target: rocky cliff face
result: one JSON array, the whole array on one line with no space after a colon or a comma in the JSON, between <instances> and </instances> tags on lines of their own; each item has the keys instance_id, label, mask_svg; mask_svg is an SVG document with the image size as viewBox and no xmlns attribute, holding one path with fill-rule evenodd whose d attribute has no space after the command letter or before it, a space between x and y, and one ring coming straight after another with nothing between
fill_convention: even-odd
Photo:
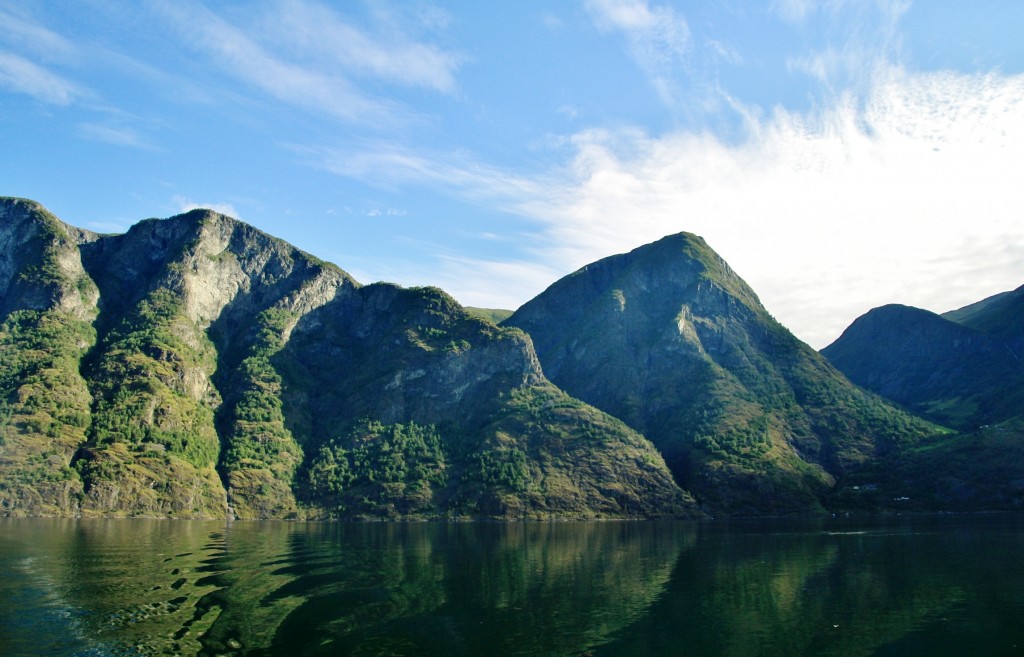
<instances>
[{"instance_id":1,"label":"rocky cliff face","mask_svg":"<svg viewBox=\"0 0 1024 657\"><path fill-rule=\"evenodd\" d=\"M678 482L714 512L737 514L805 512L818 509L836 479L869 459L915 442L933 429L852 385L811 348L802 343L769 316L751 289L699 237L680 233L625 254L598 261L561 280L517 311L505 324L521 328L531 335L546 375L567 392L621 419L652 440L663 453Z\"/></svg>"},{"instance_id":2,"label":"rocky cliff face","mask_svg":"<svg viewBox=\"0 0 1024 657\"><path fill-rule=\"evenodd\" d=\"M122 236L101 236L69 227L32 202L4 198L0 203L0 318L0 511L11 514L291 517L454 517L635 517L694 513L693 501L675 485L659 453L636 431L554 388L543 376L527 336L474 318L439 290L360 285L343 271L235 220L205 210L139 223Z\"/></svg>"}]
</instances>

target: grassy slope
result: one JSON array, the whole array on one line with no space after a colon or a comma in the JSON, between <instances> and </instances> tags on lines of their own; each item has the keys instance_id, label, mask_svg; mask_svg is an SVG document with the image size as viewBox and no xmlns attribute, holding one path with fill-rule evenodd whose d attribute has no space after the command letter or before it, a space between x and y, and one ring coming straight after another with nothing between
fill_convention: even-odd
<instances>
[{"instance_id":1,"label":"grassy slope","mask_svg":"<svg viewBox=\"0 0 1024 657\"><path fill-rule=\"evenodd\" d=\"M465 307L465 311L471 315L485 319L494 323L499 324L512 315L514 311L503 309L496 309L472 307Z\"/></svg>"}]
</instances>

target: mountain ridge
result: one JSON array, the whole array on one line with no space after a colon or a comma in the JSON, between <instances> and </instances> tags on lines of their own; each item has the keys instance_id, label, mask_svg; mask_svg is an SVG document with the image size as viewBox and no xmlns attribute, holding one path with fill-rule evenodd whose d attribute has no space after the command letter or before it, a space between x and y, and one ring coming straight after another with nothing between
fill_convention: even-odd
<instances>
[{"instance_id":1,"label":"mountain ridge","mask_svg":"<svg viewBox=\"0 0 1024 657\"><path fill-rule=\"evenodd\" d=\"M868 335L884 353L864 366L876 393L861 388L772 318L751 288L701 237L683 232L587 265L560 280L500 323L502 311L464 308L440 288L359 283L341 269L240 221L205 209L140 222L121 235L103 235L68 226L32 200L4 198L0 211L0 515L383 519L562 519L788 515L904 508L911 498L916 510L1014 508L1024 505L1024 476L998 456L1019 453L1019 419L1005 413L1024 404L1024 388L999 368L1012 368L1021 338L1021 287L941 316L896 304L868 313L843 336ZM955 427L971 427L979 408L1000 423L958 435L899 407ZM916 361L864 328L873 322L912 345ZM900 389L940 393L922 407L899 399ZM926 336L938 335L961 350L951 357ZM948 384L973 371L973 389L957 391ZM855 346L847 351L863 361L869 351ZM837 344L822 351L842 362Z\"/></svg>"},{"instance_id":2,"label":"mountain ridge","mask_svg":"<svg viewBox=\"0 0 1024 657\"><path fill-rule=\"evenodd\" d=\"M0 510L7 515L137 515L187 517L493 517L498 518L691 516L697 513L691 498L674 484L658 452L643 438L614 419L562 393L544 379L527 337L470 315L436 288L403 289L383 284L362 287L344 271L231 218L204 210L137 224L122 235L104 236L68 227L33 201L0 200L0 269L5 312L0 333L0 363L9 374L0 381ZM357 372L370 373L339 398L337 381L355 381ZM438 424L442 401L455 417ZM603 485L590 472L595 468L611 474ZM327 344L317 337L329 328L335 342ZM487 423L472 414L475 407L487 410Z\"/></svg>"}]
</instances>

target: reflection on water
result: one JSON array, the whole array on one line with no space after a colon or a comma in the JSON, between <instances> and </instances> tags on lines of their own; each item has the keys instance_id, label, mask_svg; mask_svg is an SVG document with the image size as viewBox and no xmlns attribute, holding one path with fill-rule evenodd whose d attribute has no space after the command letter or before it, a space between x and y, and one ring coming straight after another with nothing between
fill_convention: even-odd
<instances>
[{"instance_id":1,"label":"reflection on water","mask_svg":"<svg viewBox=\"0 0 1024 657\"><path fill-rule=\"evenodd\" d=\"M1022 654L1024 633L1017 627L1024 608L1024 528L1017 518L896 520L865 527L837 524L552 523L548 524L333 524L272 522L0 520L0 654L5 655L754 655L903 655Z\"/></svg>"}]
</instances>

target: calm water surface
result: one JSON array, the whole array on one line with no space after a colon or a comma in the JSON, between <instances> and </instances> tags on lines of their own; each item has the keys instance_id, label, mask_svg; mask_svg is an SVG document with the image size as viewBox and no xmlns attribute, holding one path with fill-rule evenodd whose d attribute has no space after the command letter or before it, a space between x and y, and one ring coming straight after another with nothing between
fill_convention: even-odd
<instances>
[{"instance_id":1,"label":"calm water surface","mask_svg":"<svg viewBox=\"0 0 1024 657\"><path fill-rule=\"evenodd\" d=\"M895 519L874 522L732 523L389 524L311 524L275 522L0 520L0 655L267 655L606 656L1011 655L1024 655L1024 522L1018 517Z\"/></svg>"}]
</instances>

